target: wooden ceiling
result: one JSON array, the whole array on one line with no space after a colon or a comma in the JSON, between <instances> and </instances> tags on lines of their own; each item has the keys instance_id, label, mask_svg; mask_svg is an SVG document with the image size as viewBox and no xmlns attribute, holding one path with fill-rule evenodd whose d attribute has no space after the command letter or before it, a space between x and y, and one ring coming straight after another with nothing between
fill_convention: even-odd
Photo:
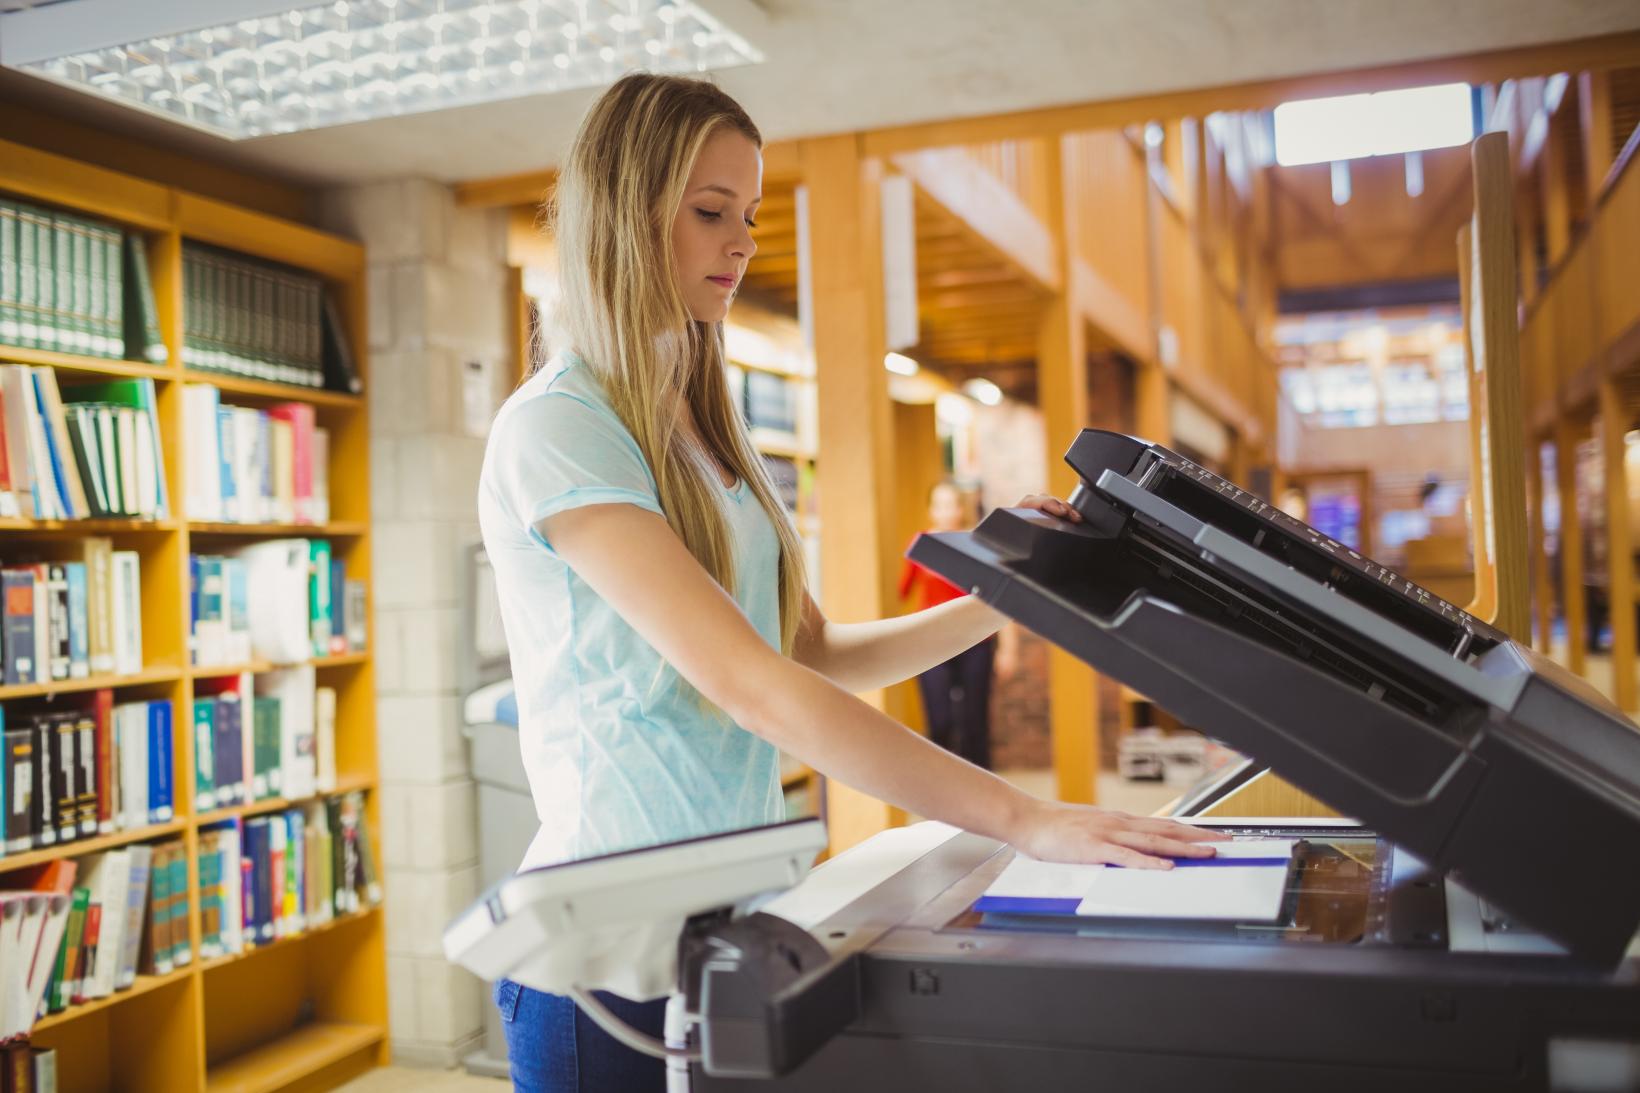
<instances>
[{"instance_id":1,"label":"wooden ceiling","mask_svg":"<svg viewBox=\"0 0 1640 1093\"><path fill-rule=\"evenodd\" d=\"M1037 326L1045 297L1026 274L1004 259L996 249L919 189L916 193L916 253L920 341L904 353L956 382L981 375L1015 393L1033 379ZM763 202L756 217L758 251L749 264L742 290L747 299L795 315L798 296L798 251L794 178L765 178Z\"/></svg>"}]
</instances>

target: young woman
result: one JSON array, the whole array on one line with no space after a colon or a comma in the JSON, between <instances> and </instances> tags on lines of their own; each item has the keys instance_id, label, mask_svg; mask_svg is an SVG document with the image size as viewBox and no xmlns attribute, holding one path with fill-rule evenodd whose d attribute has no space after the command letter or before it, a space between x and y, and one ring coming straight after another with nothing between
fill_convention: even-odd
<instances>
[{"instance_id":1,"label":"young woman","mask_svg":"<svg viewBox=\"0 0 1640 1093\"><path fill-rule=\"evenodd\" d=\"M1036 858L1167 868L1172 856L1209 856L1204 835L1176 823L1038 800L926 741L851 695L907 679L995 633L1006 619L970 597L904 618L856 624L827 621L807 593L801 547L728 395L721 325L755 248L751 231L761 192L761 136L743 109L705 81L638 74L620 80L594 104L579 131L555 193L565 349L518 388L494 420L478 491L483 540L495 572L517 689L523 757L541 825L522 868L777 821L784 817L776 754L784 750L829 776L911 811L1009 842ZM565 1000L502 982L497 987L516 1087L526 1090L660 1090L662 1065L616 1044ZM663 1004L606 999L629 1023L660 1036ZM1079 517L1058 499L1033 496L1022 502L1071 521Z\"/></svg>"}]
</instances>

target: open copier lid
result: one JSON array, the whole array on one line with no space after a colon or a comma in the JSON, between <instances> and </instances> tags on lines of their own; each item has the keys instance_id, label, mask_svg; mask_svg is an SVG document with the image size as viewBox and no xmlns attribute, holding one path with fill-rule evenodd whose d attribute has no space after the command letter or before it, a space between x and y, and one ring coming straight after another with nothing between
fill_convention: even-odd
<instances>
[{"instance_id":1,"label":"open copier lid","mask_svg":"<svg viewBox=\"0 0 1640 1093\"><path fill-rule=\"evenodd\" d=\"M1188 723L1264 763L1301 788L1358 819L1589 962L1617 964L1640 925L1640 731L1591 687L1490 626L1192 462L1162 447L1123 435L1084 429L1065 456L1082 481L1068 500L1085 519L1075 524L1032 510L998 510L969 533L928 533L915 542L908 556L1096 668L1155 699Z\"/></svg>"}]
</instances>

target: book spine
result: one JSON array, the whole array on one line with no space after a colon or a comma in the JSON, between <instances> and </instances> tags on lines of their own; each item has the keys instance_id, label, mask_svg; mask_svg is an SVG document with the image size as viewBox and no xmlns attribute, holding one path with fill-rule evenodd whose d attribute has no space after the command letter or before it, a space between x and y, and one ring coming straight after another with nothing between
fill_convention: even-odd
<instances>
[{"instance_id":1,"label":"book spine","mask_svg":"<svg viewBox=\"0 0 1640 1093\"><path fill-rule=\"evenodd\" d=\"M87 568L84 562L71 562L64 565L68 604L69 660L69 678L84 679L90 676L89 615L89 588Z\"/></svg>"},{"instance_id":2,"label":"book spine","mask_svg":"<svg viewBox=\"0 0 1640 1093\"><path fill-rule=\"evenodd\" d=\"M66 569L62 564L49 564L47 568L47 580L46 584L50 659L50 679L55 680L67 680L70 674L71 649L70 614L68 583Z\"/></svg>"},{"instance_id":3,"label":"book spine","mask_svg":"<svg viewBox=\"0 0 1640 1093\"><path fill-rule=\"evenodd\" d=\"M101 806L97 717L93 711L83 711L76 720L77 800L78 832L83 838L97 835L101 827L99 820Z\"/></svg>"},{"instance_id":4,"label":"book spine","mask_svg":"<svg viewBox=\"0 0 1640 1093\"><path fill-rule=\"evenodd\" d=\"M149 823L167 823L174 815L172 724L172 703L167 700L157 700L150 703L148 720L149 734L147 782L149 787Z\"/></svg>"},{"instance_id":5,"label":"book spine","mask_svg":"<svg viewBox=\"0 0 1640 1093\"><path fill-rule=\"evenodd\" d=\"M11 568L0 571L0 589L4 596L4 684L9 685L31 684L38 681L34 631L36 614L34 577L31 570L24 568Z\"/></svg>"}]
</instances>

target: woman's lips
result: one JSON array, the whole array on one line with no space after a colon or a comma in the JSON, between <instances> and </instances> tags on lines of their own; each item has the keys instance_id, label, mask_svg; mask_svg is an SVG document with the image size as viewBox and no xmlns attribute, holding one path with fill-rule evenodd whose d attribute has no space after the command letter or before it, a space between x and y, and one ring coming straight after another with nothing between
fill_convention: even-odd
<instances>
[{"instance_id":1,"label":"woman's lips","mask_svg":"<svg viewBox=\"0 0 1640 1093\"><path fill-rule=\"evenodd\" d=\"M706 278L719 286L732 290L736 284L736 278L727 276L714 276Z\"/></svg>"}]
</instances>

